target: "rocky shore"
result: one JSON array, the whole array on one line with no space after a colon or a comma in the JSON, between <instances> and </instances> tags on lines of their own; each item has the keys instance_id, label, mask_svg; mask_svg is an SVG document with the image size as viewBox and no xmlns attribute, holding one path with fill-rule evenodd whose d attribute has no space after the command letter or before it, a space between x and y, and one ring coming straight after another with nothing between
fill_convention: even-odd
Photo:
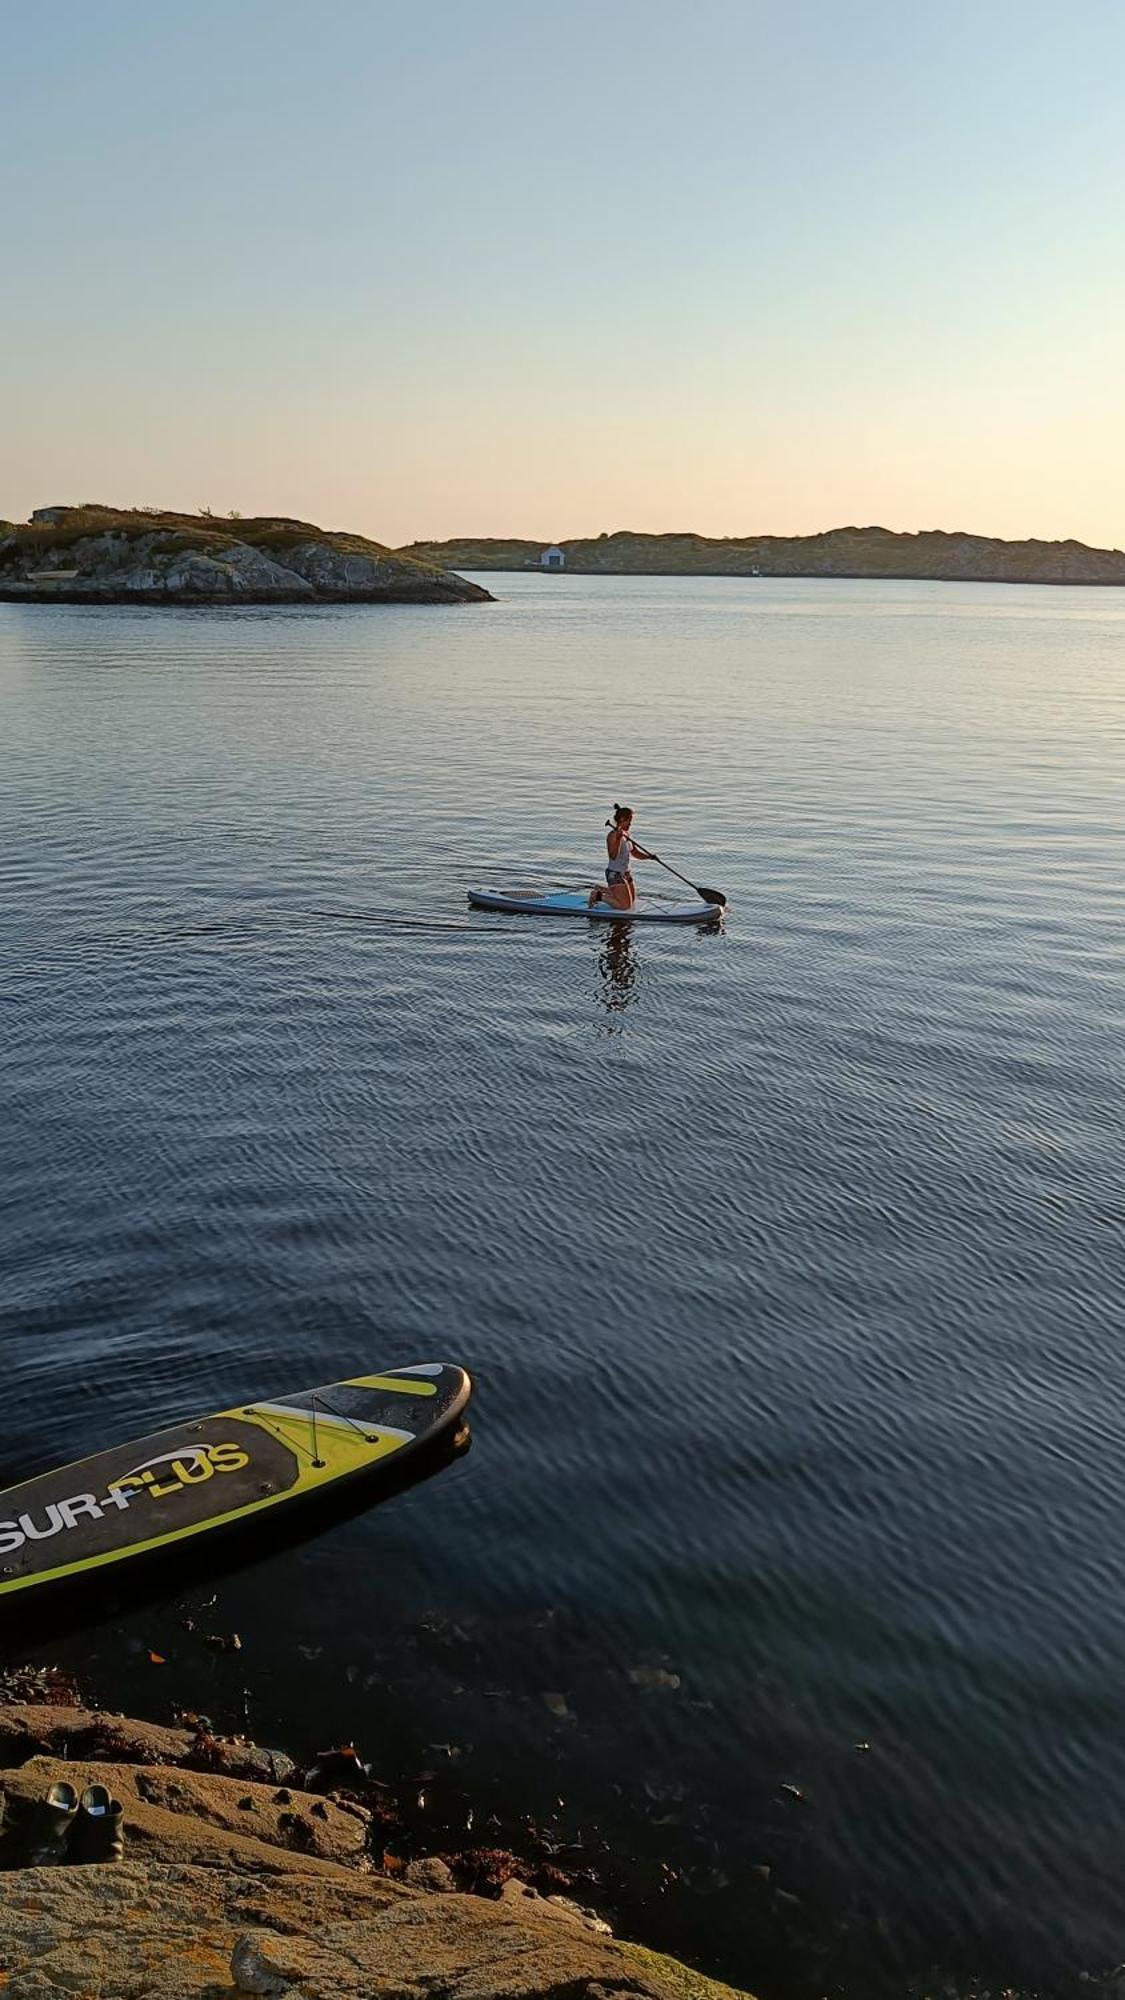
<instances>
[{"instance_id":1,"label":"rocky shore","mask_svg":"<svg viewBox=\"0 0 1125 2000\"><path fill-rule=\"evenodd\" d=\"M54 1702L15 1702L0 1709L0 1988L9 1999L218 2000L221 1995L259 1994L290 2000L539 2000L735 2000L734 1991L642 1947L613 1939L604 1920L564 1895L543 1893L514 1873L484 1896L464 1893L446 1859L427 1855L403 1864L381 1851L377 1818L348 1783L350 1752L337 1752L303 1775L284 1754L196 1727L170 1728ZM63 1849L54 1865L27 1865L46 1792L60 1781L76 1790L100 1782L122 1804L124 1858L98 1866L72 1863Z\"/></svg>"},{"instance_id":2,"label":"rocky shore","mask_svg":"<svg viewBox=\"0 0 1125 2000\"><path fill-rule=\"evenodd\" d=\"M490 593L435 564L401 556L363 537L280 518L237 519L85 505L41 508L24 524L0 523L0 600L27 602L216 605L359 603L453 604L489 601Z\"/></svg>"}]
</instances>

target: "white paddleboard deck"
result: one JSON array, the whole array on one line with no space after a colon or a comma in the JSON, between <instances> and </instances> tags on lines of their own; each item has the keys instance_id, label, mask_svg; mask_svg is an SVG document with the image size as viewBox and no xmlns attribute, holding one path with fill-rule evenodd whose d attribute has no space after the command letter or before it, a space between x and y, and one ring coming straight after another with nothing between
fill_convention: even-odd
<instances>
[{"instance_id":1,"label":"white paddleboard deck","mask_svg":"<svg viewBox=\"0 0 1125 2000\"><path fill-rule=\"evenodd\" d=\"M640 897L630 908L622 909L603 901L590 906L587 891L565 891L538 893L531 890L500 890L490 887L468 889L468 900L471 906L483 909L535 915L588 918L593 920L691 923L712 922L721 915L721 907L704 902L674 905Z\"/></svg>"}]
</instances>

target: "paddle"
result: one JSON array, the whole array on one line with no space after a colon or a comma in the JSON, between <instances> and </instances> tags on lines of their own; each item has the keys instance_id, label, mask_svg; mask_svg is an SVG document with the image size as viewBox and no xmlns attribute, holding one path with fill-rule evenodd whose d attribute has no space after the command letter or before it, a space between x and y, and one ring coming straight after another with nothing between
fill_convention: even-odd
<instances>
[{"instance_id":1,"label":"paddle","mask_svg":"<svg viewBox=\"0 0 1125 2000\"><path fill-rule=\"evenodd\" d=\"M645 848L646 855L687 886L692 887L701 900L719 907L725 907L728 900L724 893L714 889L695 884L666 862L651 849Z\"/></svg>"}]
</instances>

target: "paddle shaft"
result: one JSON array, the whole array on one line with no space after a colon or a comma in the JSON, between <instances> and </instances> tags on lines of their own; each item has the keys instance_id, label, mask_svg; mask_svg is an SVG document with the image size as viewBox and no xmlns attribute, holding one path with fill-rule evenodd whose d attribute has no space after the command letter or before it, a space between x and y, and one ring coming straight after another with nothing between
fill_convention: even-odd
<instances>
[{"instance_id":1,"label":"paddle shaft","mask_svg":"<svg viewBox=\"0 0 1125 2000\"><path fill-rule=\"evenodd\" d=\"M726 895L716 889L703 887L692 882L664 860L652 850L645 848L645 855L689 887L706 902L723 907L727 902Z\"/></svg>"}]
</instances>

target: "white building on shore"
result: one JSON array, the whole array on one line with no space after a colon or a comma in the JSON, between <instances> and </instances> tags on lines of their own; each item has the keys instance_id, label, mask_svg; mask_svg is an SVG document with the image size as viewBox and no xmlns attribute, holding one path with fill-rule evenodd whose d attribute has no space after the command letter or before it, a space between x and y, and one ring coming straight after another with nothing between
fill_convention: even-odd
<instances>
[{"instance_id":1,"label":"white building on shore","mask_svg":"<svg viewBox=\"0 0 1125 2000\"><path fill-rule=\"evenodd\" d=\"M539 558L539 566L544 569L555 570L564 570L566 559L564 550L557 545L550 545L543 550Z\"/></svg>"}]
</instances>

